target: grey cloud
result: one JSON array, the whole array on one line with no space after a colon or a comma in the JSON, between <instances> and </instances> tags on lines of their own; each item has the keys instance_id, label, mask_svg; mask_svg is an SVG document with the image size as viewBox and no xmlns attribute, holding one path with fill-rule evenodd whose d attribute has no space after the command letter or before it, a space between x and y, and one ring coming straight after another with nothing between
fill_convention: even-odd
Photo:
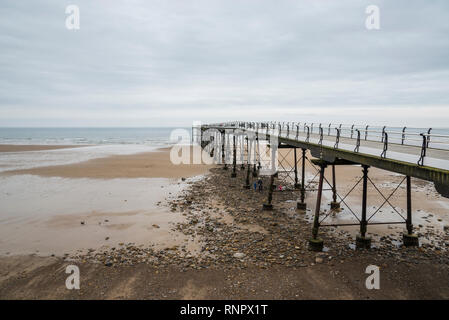
<instances>
[{"instance_id":1,"label":"grey cloud","mask_svg":"<svg viewBox=\"0 0 449 320\"><path fill-rule=\"evenodd\" d=\"M65 1L25 1L3 0L0 5L0 125L125 125L153 125L188 124L193 120L291 118L300 122L302 116L339 118L347 123L360 117L356 110L379 110L379 120L390 121L385 111L395 114L406 107L408 117L396 118L404 124L420 120L422 107L438 108L439 112L437 122L443 124L449 122L449 43L447 36L449 29L449 3L445 1L371 1L215 0L176 0L114 2L85 0ZM378 4L381 11L381 31L367 31L364 26L366 5ZM65 6L76 3L81 9L81 31L68 31L65 27Z\"/></svg>"}]
</instances>

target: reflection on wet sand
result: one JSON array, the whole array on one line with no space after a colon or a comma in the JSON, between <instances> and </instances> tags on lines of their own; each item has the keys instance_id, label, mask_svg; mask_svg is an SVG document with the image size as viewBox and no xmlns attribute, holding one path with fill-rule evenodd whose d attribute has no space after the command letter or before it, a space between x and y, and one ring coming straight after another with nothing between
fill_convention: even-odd
<instances>
[{"instance_id":1,"label":"reflection on wet sand","mask_svg":"<svg viewBox=\"0 0 449 320\"><path fill-rule=\"evenodd\" d=\"M37 167L30 169L21 169L4 173L0 177L0 200L2 207L0 218L0 255L9 255L35 253L41 255L61 255L101 248L112 248L124 243L162 248L187 245L193 252L197 251L197 246L185 236L173 230L176 223L184 221L182 213L172 211L164 205L166 199L179 194L192 180L201 178L198 174L207 172L208 166L173 166L169 160L169 149L162 149L158 151L125 155L105 156L105 152L100 153L98 158L83 162L64 165L46 166L47 156L41 152ZM84 149L86 153L92 152L92 148L80 148L76 151L64 150L64 158L72 151L74 157ZM24 161L29 158L29 152L17 153L13 156L20 158L22 153ZM49 148L51 152L58 152L57 148ZM107 150L112 150L111 146L106 146Z\"/></svg>"}]
</instances>

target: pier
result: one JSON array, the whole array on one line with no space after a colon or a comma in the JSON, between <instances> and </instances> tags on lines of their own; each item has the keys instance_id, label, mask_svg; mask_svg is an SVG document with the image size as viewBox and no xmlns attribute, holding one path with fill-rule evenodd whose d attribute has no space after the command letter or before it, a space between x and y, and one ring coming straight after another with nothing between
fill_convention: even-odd
<instances>
[{"instance_id":1,"label":"pier","mask_svg":"<svg viewBox=\"0 0 449 320\"><path fill-rule=\"evenodd\" d=\"M403 235L403 245L408 246L419 246L418 236L413 232L411 178L422 179L433 183L437 192L443 196L449 198L449 135L433 133L431 128L419 129L376 127L365 125L322 124L290 122L236 122L208 124L193 127L193 142L200 144L225 170L231 169L230 176L237 177L236 172L238 165L246 169L244 188L250 188L250 175L257 177L261 172L263 155L259 145L266 143L272 156L271 171L264 171L270 175L270 181L267 193L267 201L261 205L261 210L273 210L272 200L274 195L274 181L282 174L291 177L293 189L297 191L297 211L305 211L307 207L306 196L308 189L305 179L305 165L307 161L317 169L318 186L317 193L315 210L309 248L315 251L322 251L324 242L319 236L319 229L323 227L359 226L360 230L356 238L356 248L371 248L371 239L367 234L368 226L376 224L405 224L407 230ZM339 209L341 204L345 204L356 219L358 223L334 224L326 224L325 220L331 214L321 212L322 193L327 184L332 192L331 212ZM345 165L360 166L362 176L347 195L339 195L335 167ZM370 178L369 173L371 167L393 172L402 175L403 179L391 194L384 195ZM407 195L406 216L401 215L390 202L391 197L404 183ZM376 189L383 200L382 205L371 215L367 215L367 190L369 185ZM371 220L384 205L390 205L400 217L399 221L372 222ZM346 197L358 184L362 185L362 197L359 212L354 212L345 202ZM285 164L286 158L275 156L278 149L291 149L294 154L294 165L289 169ZM332 171L332 181L328 181L325 176L326 169ZM307 157L308 151L312 156L312 160Z\"/></svg>"}]
</instances>

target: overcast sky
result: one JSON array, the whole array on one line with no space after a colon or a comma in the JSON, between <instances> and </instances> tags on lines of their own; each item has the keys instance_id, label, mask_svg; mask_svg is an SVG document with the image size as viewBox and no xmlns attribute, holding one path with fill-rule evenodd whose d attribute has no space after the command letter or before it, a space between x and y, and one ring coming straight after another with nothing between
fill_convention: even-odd
<instances>
[{"instance_id":1,"label":"overcast sky","mask_svg":"<svg viewBox=\"0 0 449 320\"><path fill-rule=\"evenodd\" d=\"M449 0L424 1L396 0L392 1L300 0L137 0L117 1L95 0L1 0L0 5L0 126L172 126L189 125L195 120L208 121L241 120L278 120L419 126L449 126ZM67 30L65 7L74 3L80 8L80 30ZM380 7L380 30L366 30L366 7L372 4Z\"/></svg>"}]
</instances>

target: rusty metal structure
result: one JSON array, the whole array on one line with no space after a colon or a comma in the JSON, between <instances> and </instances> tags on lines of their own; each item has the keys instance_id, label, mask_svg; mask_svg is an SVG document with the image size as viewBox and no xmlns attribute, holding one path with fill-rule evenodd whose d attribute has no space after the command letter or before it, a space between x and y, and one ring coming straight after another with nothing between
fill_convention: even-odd
<instances>
[{"instance_id":1,"label":"rusty metal structure","mask_svg":"<svg viewBox=\"0 0 449 320\"><path fill-rule=\"evenodd\" d=\"M417 246L419 242L417 235L413 233L411 182L412 177L432 182L437 192L443 196L449 198L449 135L432 133L432 129L419 129L376 127L365 125L324 124L292 122L235 122L200 125L191 129L198 134L193 140L212 155L219 153L215 158L217 162L223 164L225 169L232 168L231 176L236 177L237 166L246 167L245 188L250 188L250 175L257 176L262 168L263 156L260 145L263 141L267 142L273 156L278 148L290 149L294 156L294 164L288 168L282 164L287 160L285 155L278 160L274 155L271 160L275 164L268 173L270 177L267 200L262 209L273 210L274 178L291 180L292 190L299 192L298 210L305 211L307 207L305 200L307 191L317 191L317 196L313 220L312 235L309 242L309 249L319 251L323 249L323 241L319 236L319 228L355 225L360 227L356 240L356 248L370 248L372 239L367 235L367 225L382 224L406 224L406 231L403 235L404 246ZM361 166L362 176L348 193L342 196L337 191L335 167L344 165ZM384 195L369 177L370 166L403 175L403 179L390 195ZM357 220L357 223L339 224L325 224L324 222L331 212L339 209L341 204L345 205ZM396 210L389 200L405 181L406 187L406 217ZM367 193L368 185L372 185L382 197L383 203L374 213L368 216L367 207ZM385 204L389 204L400 217L402 221L370 222ZM357 215L345 201L348 196L361 182L362 186L361 213ZM313 180L318 177L318 187L310 190L305 178L305 166L307 162L317 170ZM321 206L323 189L332 191L331 211L326 214L321 213ZM325 172L329 167L332 173L332 183L326 179ZM311 154L314 159L307 158L307 151ZM327 184L330 189L324 189Z\"/></svg>"}]
</instances>

